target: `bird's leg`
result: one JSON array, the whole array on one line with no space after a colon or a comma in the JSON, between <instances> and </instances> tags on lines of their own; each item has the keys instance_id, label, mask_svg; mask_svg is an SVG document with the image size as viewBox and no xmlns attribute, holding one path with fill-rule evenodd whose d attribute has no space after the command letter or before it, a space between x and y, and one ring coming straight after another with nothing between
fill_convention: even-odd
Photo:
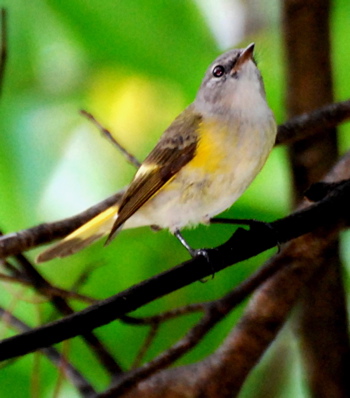
<instances>
[{"instance_id":1,"label":"bird's leg","mask_svg":"<svg viewBox=\"0 0 350 398\"><path fill-rule=\"evenodd\" d=\"M186 249L193 258L200 256L203 256L207 258L207 260L209 260L207 251L204 249L193 249L187 242L182 235L179 230L174 231L174 235Z\"/></svg>"},{"instance_id":2,"label":"bird's leg","mask_svg":"<svg viewBox=\"0 0 350 398\"><path fill-rule=\"evenodd\" d=\"M188 251L192 258L194 258L200 256L204 256L209 263L209 257L207 251L204 249L193 249L187 242L182 235L179 230L174 231L174 235L186 249ZM208 281L204 279L202 279L198 280L202 283L206 283ZM214 278L215 272L213 269L212 275L212 279Z\"/></svg>"}]
</instances>

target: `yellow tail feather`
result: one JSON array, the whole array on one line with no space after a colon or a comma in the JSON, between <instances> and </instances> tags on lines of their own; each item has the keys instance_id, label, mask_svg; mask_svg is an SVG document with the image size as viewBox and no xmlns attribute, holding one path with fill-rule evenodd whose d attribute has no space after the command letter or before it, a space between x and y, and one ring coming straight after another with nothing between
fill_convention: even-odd
<instances>
[{"instance_id":1,"label":"yellow tail feather","mask_svg":"<svg viewBox=\"0 0 350 398\"><path fill-rule=\"evenodd\" d=\"M56 244L53 245L39 255L36 260L37 263L48 261L57 257L66 257L82 249L103 236L108 234L111 230L115 221L115 217L118 211L118 206L111 206L111 207L102 212L60 241Z\"/></svg>"}]
</instances>

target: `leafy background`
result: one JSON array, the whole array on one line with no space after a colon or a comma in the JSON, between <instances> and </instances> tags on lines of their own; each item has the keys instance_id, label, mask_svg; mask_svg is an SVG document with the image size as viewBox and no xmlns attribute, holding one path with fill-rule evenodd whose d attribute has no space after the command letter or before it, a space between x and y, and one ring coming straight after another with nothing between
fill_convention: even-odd
<instances>
[{"instance_id":1,"label":"leafy background","mask_svg":"<svg viewBox=\"0 0 350 398\"><path fill-rule=\"evenodd\" d=\"M263 6L256 0L248 5L260 16L261 24L257 29L249 28L229 40L220 40L214 29L222 23L219 18L208 20L208 10L202 6L213 2L139 0L132 2L113 0L7 0L2 3L8 9L8 62L1 99L0 118L0 227L6 233L72 215L101 200L127 184L135 171L79 112L81 108L90 111L125 147L142 160L154 145L161 133L173 119L193 99L207 65L223 50L255 41L258 63L264 77L269 102L279 123L285 121L283 68L284 62L278 0L268 0ZM147 227L123 232L107 249L101 242L68 259L55 261L40 266L40 271L55 284L69 289L88 268L87 278L79 291L97 298L105 298L186 259L187 255L176 240L165 231L153 233ZM233 208L227 212L228 216L272 220L287 214L290 209L290 190L288 165L285 148L276 148L263 171ZM278 340L249 378L241 397L264 397L267 375L274 374L275 397L306 397L295 341L287 327ZM52 397L57 380L57 370L39 354L33 354L0 368L1 396L32 397ZM148 315L189 303L217 298L239 283L270 255L271 251L227 270L206 283L197 283L139 310L137 315ZM350 3L345 0L335 0L332 12L332 35L336 100L349 98L349 73L350 53L341 39L350 35ZM1 283L0 304L33 327L53 319L56 315L50 305L23 287ZM146 330L115 322L96 331L125 368L130 366L146 334ZM73 363L100 389L107 387L108 377L79 339L72 339L66 348ZM209 334L201 344L180 362L187 363L203 358L218 346L241 313L240 307ZM177 340L195 320L196 315L162 325L158 338L151 347L147 360ZM215 246L229 237L232 227L214 225L184 232L193 247ZM349 145L349 125L340 128L340 142L343 152ZM79 396L69 384L65 382L56 396L73 397ZM12 334L4 323L1 327L0 338ZM343 256L348 259L350 254L344 237ZM75 310L83 308L81 303L73 302ZM27 254L34 259L39 250Z\"/></svg>"}]
</instances>

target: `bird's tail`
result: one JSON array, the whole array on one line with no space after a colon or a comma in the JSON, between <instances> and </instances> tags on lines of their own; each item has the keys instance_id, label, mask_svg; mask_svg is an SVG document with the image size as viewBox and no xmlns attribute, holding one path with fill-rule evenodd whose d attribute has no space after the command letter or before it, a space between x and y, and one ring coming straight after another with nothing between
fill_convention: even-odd
<instances>
[{"instance_id":1,"label":"bird's tail","mask_svg":"<svg viewBox=\"0 0 350 398\"><path fill-rule=\"evenodd\" d=\"M46 250L39 254L36 260L37 263L48 261L57 257L66 257L84 248L105 235L107 235L111 230L115 221L116 216L118 212L118 206L114 205L99 214L57 243L51 246Z\"/></svg>"}]
</instances>

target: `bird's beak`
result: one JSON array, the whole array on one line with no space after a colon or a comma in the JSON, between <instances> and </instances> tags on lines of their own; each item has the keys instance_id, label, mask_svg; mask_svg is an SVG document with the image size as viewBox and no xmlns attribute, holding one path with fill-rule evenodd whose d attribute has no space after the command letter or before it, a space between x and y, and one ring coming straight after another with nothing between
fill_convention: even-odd
<instances>
[{"instance_id":1,"label":"bird's beak","mask_svg":"<svg viewBox=\"0 0 350 398\"><path fill-rule=\"evenodd\" d=\"M251 43L243 50L242 51L240 55L231 72L231 74L240 69L244 63L245 64L248 61L253 59L253 55L255 44L256 43Z\"/></svg>"}]
</instances>

